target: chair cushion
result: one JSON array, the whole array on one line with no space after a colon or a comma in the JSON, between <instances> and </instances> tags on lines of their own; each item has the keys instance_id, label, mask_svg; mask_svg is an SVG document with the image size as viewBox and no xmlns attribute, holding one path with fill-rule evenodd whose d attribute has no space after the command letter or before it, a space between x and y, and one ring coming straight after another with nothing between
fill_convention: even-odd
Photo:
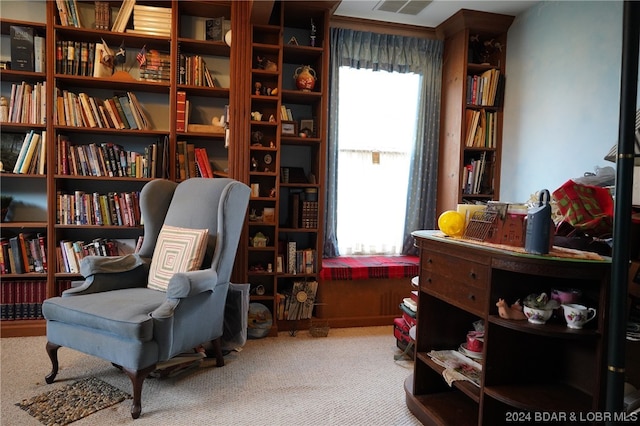
<instances>
[{"instance_id":1,"label":"chair cushion","mask_svg":"<svg viewBox=\"0 0 640 426\"><path fill-rule=\"evenodd\" d=\"M186 272L196 270L200 268L205 254L207 241L208 229L197 229L183 228L166 225L163 226L158 237L151 263L148 281L148 288L166 292L171 278L176 272Z\"/></svg>"},{"instance_id":2,"label":"chair cushion","mask_svg":"<svg viewBox=\"0 0 640 426\"><path fill-rule=\"evenodd\" d=\"M55 321L99 330L128 339L133 339L143 341L150 341L153 337L153 320L150 313L163 303L166 299L165 293L145 288L132 288L82 295L77 295L62 297L55 297L45 300L43 304L43 315L49 321Z\"/></svg>"}]
</instances>

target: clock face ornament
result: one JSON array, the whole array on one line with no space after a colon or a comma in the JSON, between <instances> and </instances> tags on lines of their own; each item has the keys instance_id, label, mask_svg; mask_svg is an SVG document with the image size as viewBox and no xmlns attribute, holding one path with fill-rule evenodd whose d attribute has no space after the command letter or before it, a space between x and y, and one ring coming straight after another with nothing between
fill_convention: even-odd
<instances>
[{"instance_id":1,"label":"clock face ornament","mask_svg":"<svg viewBox=\"0 0 640 426\"><path fill-rule=\"evenodd\" d=\"M272 162L272 156L270 154L266 154L264 157L264 163L267 164L271 164Z\"/></svg>"}]
</instances>

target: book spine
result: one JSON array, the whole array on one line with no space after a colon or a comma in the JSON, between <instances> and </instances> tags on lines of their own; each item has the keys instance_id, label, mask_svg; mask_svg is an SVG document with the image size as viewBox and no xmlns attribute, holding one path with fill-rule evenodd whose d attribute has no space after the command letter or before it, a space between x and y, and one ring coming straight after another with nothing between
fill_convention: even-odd
<instances>
[{"instance_id":1,"label":"book spine","mask_svg":"<svg viewBox=\"0 0 640 426\"><path fill-rule=\"evenodd\" d=\"M13 273L22 274L26 272L24 268L24 261L22 257L22 252L18 236L10 237L10 243L12 255L13 262L11 265Z\"/></svg>"},{"instance_id":2,"label":"book spine","mask_svg":"<svg viewBox=\"0 0 640 426\"><path fill-rule=\"evenodd\" d=\"M186 132L186 92L182 91L177 91L176 95L177 99L176 112L176 131L181 132Z\"/></svg>"},{"instance_id":3,"label":"book spine","mask_svg":"<svg viewBox=\"0 0 640 426\"><path fill-rule=\"evenodd\" d=\"M137 125L132 112L128 96L125 95L117 97L128 122L131 129L138 129Z\"/></svg>"},{"instance_id":4,"label":"book spine","mask_svg":"<svg viewBox=\"0 0 640 426\"><path fill-rule=\"evenodd\" d=\"M45 60L46 56L45 45L45 38L41 36L34 36L34 68L35 72L45 72Z\"/></svg>"}]
</instances>

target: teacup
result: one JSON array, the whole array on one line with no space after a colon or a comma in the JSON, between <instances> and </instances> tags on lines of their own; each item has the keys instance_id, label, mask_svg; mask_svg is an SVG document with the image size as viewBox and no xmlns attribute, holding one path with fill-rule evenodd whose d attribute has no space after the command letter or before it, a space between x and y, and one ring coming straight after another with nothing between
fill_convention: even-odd
<instances>
[{"instance_id":1,"label":"teacup","mask_svg":"<svg viewBox=\"0 0 640 426\"><path fill-rule=\"evenodd\" d=\"M566 321L569 328L577 329L581 329L586 323L590 321L596 317L596 310L593 308L587 308L586 306L578 304L563 304L564 316Z\"/></svg>"},{"instance_id":2,"label":"teacup","mask_svg":"<svg viewBox=\"0 0 640 426\"><path fill-rule=\"evenodd\" d=\"M483 344L484 332L471 331L467 335L466 341L468 350L474 352L482 352Z\"/></svg>"},{"instance_id":3,"label":"teacup","mask_svg":"<svg viewBox=\"0 0 640 426\"><path fill-rule=\"evenodd\" d=\"M582 291L578 289L564 288L555 288L551 290L551 294L550 298L556 300L561 304L572 304L577 303L582 295Z\"/></svg>"}]
</instances>

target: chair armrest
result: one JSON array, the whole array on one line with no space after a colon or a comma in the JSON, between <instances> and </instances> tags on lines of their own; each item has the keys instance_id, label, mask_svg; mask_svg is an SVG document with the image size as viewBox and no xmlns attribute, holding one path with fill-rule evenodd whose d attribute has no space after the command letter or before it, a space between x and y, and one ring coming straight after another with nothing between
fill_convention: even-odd
<instances>
[{"instance_id":1,"label":"chair armrest","mask_svg":"<svg viewBox=\"0 0 640 426\"><path fill-rule=\"evenodd\" d=\"M81 272L87 278L80 286L71 288L63 292L62 297L85 294L89 294L120 289L146 286L151 259L143 258L137 255L127 255L125 256L112 256L108 257L96 256L88 256L82 259L81 264Z\"/></svg>"},{"instance_id":2,"label":"chair armrest","mask_svg":"<svg viewBox=\"0 0 640 426\"><path fill-rule=\"evenodd\" d=\"M164 303L151 313L151 317L158 319L165 319L173 316L173 314L181 299L186 298L208 291L215 291L215 287L218 285L217 272L210 268L204 270L200 270L174 274L170 280L167 291L167 297Z\"/></svg>"},{"instance_id":3,"label":"chair armrest","mask_svg":"<svg viewBox=\"0 0 640 426\"><path fill-rule=\"evenodd\" d=\"M87 256L82 259L80 263L80 273L86 278L97 273L115 273L129 271L141 266L145 261L143 258L136 254L129 254L122 256Z\"/></svg>"},{"instance_id":4,"label":"chair armrest","mask_svg":"<svg viewBox=\"0 0 640 426\"><path fill-rule=\"evenodd\" d=\"M210 268L209 269L199 270L182 273L177 273L173 275L169 282L167 293L167 299L175 299L189 297L209 290L213 291L218 282L217 272Z\"/></svg>"}]
</instances>

